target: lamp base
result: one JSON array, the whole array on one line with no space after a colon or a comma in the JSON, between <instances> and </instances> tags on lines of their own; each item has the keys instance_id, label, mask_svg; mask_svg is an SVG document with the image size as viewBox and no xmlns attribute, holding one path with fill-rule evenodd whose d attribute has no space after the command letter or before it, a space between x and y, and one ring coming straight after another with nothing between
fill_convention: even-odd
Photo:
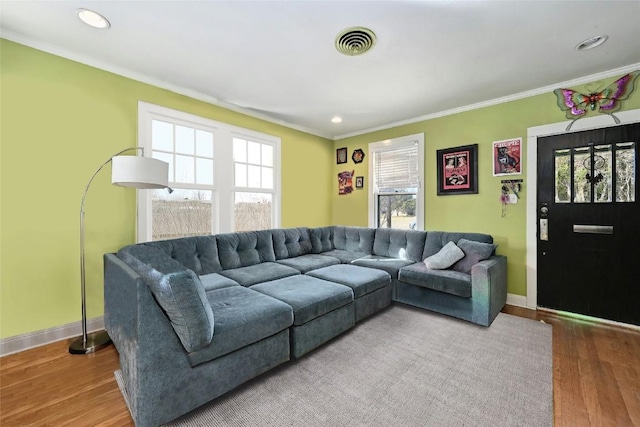
<instances>
[{"instance_id":1,"label":"lamp base","mask_svg":"<svg viewBox=\"0 0 640 427\"><path fill-rule=\"evenodd\" d=\"M87 341L83 343L83 338L82 336L75 340L69 347L69 353L74 354L89 354L97 351L110 345L112 342L106 331L98 331L87 334Z\"/></svg>"}]
</instances>

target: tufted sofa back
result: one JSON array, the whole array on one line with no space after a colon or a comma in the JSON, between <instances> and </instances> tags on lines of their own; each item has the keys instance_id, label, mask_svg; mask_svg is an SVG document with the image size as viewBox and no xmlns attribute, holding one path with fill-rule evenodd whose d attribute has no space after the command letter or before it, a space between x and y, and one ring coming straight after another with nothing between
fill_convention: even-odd
<instances>
[{"instance_id":1,"label":"tufted sofa back","mask_svg":"<svg viewBox=\"0 0 640 427\"><path fill-rule=\"evenodd\" d=\"M424 250L422 256L422 260L437 253L445 245L452 240L456 244L461 238L486 243L493 243L493 239L490 235L478 233L445 232L439 231L429 231L427 233Z\"/></svg>"},{"instance_id":2,"label":"tufted sofa back","mask_svg":"<svg viewBox=\"0 0 640 427\"><path fill-rule=\"evenodd\" d=\"M375 237L373 247L373 254L380 256L410 260L418 262L423 260L422 256L424 249L425 241L427 233L423 231L411 230L405 230L378 228L375 232Z\"/></svg>"},{"instance_id":3,"label":"tufted sofa back","mask_svg":"<svg viewBox=\"0 0 640 427\"><path fill-rule=\"evenodd\" d=\"M219 260L218 253L218 249L215 236L197 236L168 240L143 243L142 245L159 249L167 255L194 272L199 276L219 272L223 270Z\"/></svg>"},{"instance_id":4,"label":"tufted sofa back","mask_svg":"<svg viewBox=\"0 0 640 427\"><path fill-rule=\"evenodd\" d=\"M312 249L312 245L310 235L310 230L307 228L290 228L288 229L275 229L271 230L273 241L275 256L277 260L295 257L310 253Z\"/></svg>"},{"instance_id":5,"label":"tufted sofa back","mask_svg":"<svg viewBox=\"0 0 640 427\"><path fill-rule=\"evenodd\" d=\"M335 249L351 251L352 252L360 252L368 254L373 254L373 246L376 230L370 228L346 226L335 226L333 232L333 238Z\"/></svg>"},{"instance_id":6,"label":"tufted sofa back","mask_svg":"<svg viewBox=\"0 0 640 427\"><path fill-rule=\"evenodd\" d=\"M249 266L265 262L272 262L276 260L273 243L272 234L272 230L263 230L261 231L256 231L220 234L216 236L218 247L218 254L221 266L224 270Z\"/></svg>"},{"instance_id":7,"label":"tufted sofa back","mask_svg":"<svg viewBox=\"0 0 640 427\"><path fill-rule=\"evenodd\" d=\"M328 226L326 227L322 227L312 228L309 230L312 247L311 252L316 254L332 250L334 249L333 234L334 226Z\"/></svg>"}]
</instances>

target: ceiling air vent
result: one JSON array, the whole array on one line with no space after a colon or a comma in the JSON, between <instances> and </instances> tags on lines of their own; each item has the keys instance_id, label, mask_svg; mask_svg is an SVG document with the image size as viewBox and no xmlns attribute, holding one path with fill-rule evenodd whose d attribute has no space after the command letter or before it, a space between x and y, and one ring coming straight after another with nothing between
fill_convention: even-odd
<instances>
[{"instance_id":1,"label":"ceiling air vent","mask_svg":"<svg viewBox=\"0 0 640 427\"><path fill-rule=\"evenodd\" d=\"M354 56L363 54L371 49L375 45L376 39L374 32L369 29L361 27L352 27L354 28L349 28L341 32L337 37L335 43L337 50L344 55Z\"/></svg>"}]
</instances>

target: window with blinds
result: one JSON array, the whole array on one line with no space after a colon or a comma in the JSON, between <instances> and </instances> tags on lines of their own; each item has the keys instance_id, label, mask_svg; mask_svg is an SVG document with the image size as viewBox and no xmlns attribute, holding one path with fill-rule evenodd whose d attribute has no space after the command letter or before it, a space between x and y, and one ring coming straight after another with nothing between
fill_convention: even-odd
<instances>
[{"instance_id":1,"label":"window with blinds","mask_svg":"<svg viewBox=\"0 0 640 427\"><path fill-rule=\"evenodd\" d=\"M423 134L419 134L370 144L370 174L372 183L369 195L369 222L371 226L383 228L416 229L423 229L423 196L421 188L424 172Z\"/></svg>"},{"instance_id":2,"label":"window with blinds","mask_svg":"<svg viewBox=\"0 0 640 427\"><path fill-rule=\"evenodd\" d=\"M420 172L418 165L418 142L407 146L394 148L387 151L374 151L373 155L374 171L374 185L379 193L394 193L405 192L416 193L420 182L419 176Z\"/></svg>"}]
</instances>

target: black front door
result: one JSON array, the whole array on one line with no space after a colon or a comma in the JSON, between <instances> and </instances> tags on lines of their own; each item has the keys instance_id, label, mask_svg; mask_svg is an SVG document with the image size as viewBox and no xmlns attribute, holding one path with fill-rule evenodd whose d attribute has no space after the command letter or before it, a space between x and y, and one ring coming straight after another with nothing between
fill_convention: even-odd
<instances>
[{"instance_id":1,"label":"black front door","mask_svg":"<svg viewBox=\"0 0 640 427\"><path fill-rule=\"evenodd\" d=\"M538 235L537 274L538 306L632 324L640 325L640 205L636 183L639 161L637 152L640 139L640 123L542 138L538 138L537 195Z\"/></svg>"}]
</instances>

